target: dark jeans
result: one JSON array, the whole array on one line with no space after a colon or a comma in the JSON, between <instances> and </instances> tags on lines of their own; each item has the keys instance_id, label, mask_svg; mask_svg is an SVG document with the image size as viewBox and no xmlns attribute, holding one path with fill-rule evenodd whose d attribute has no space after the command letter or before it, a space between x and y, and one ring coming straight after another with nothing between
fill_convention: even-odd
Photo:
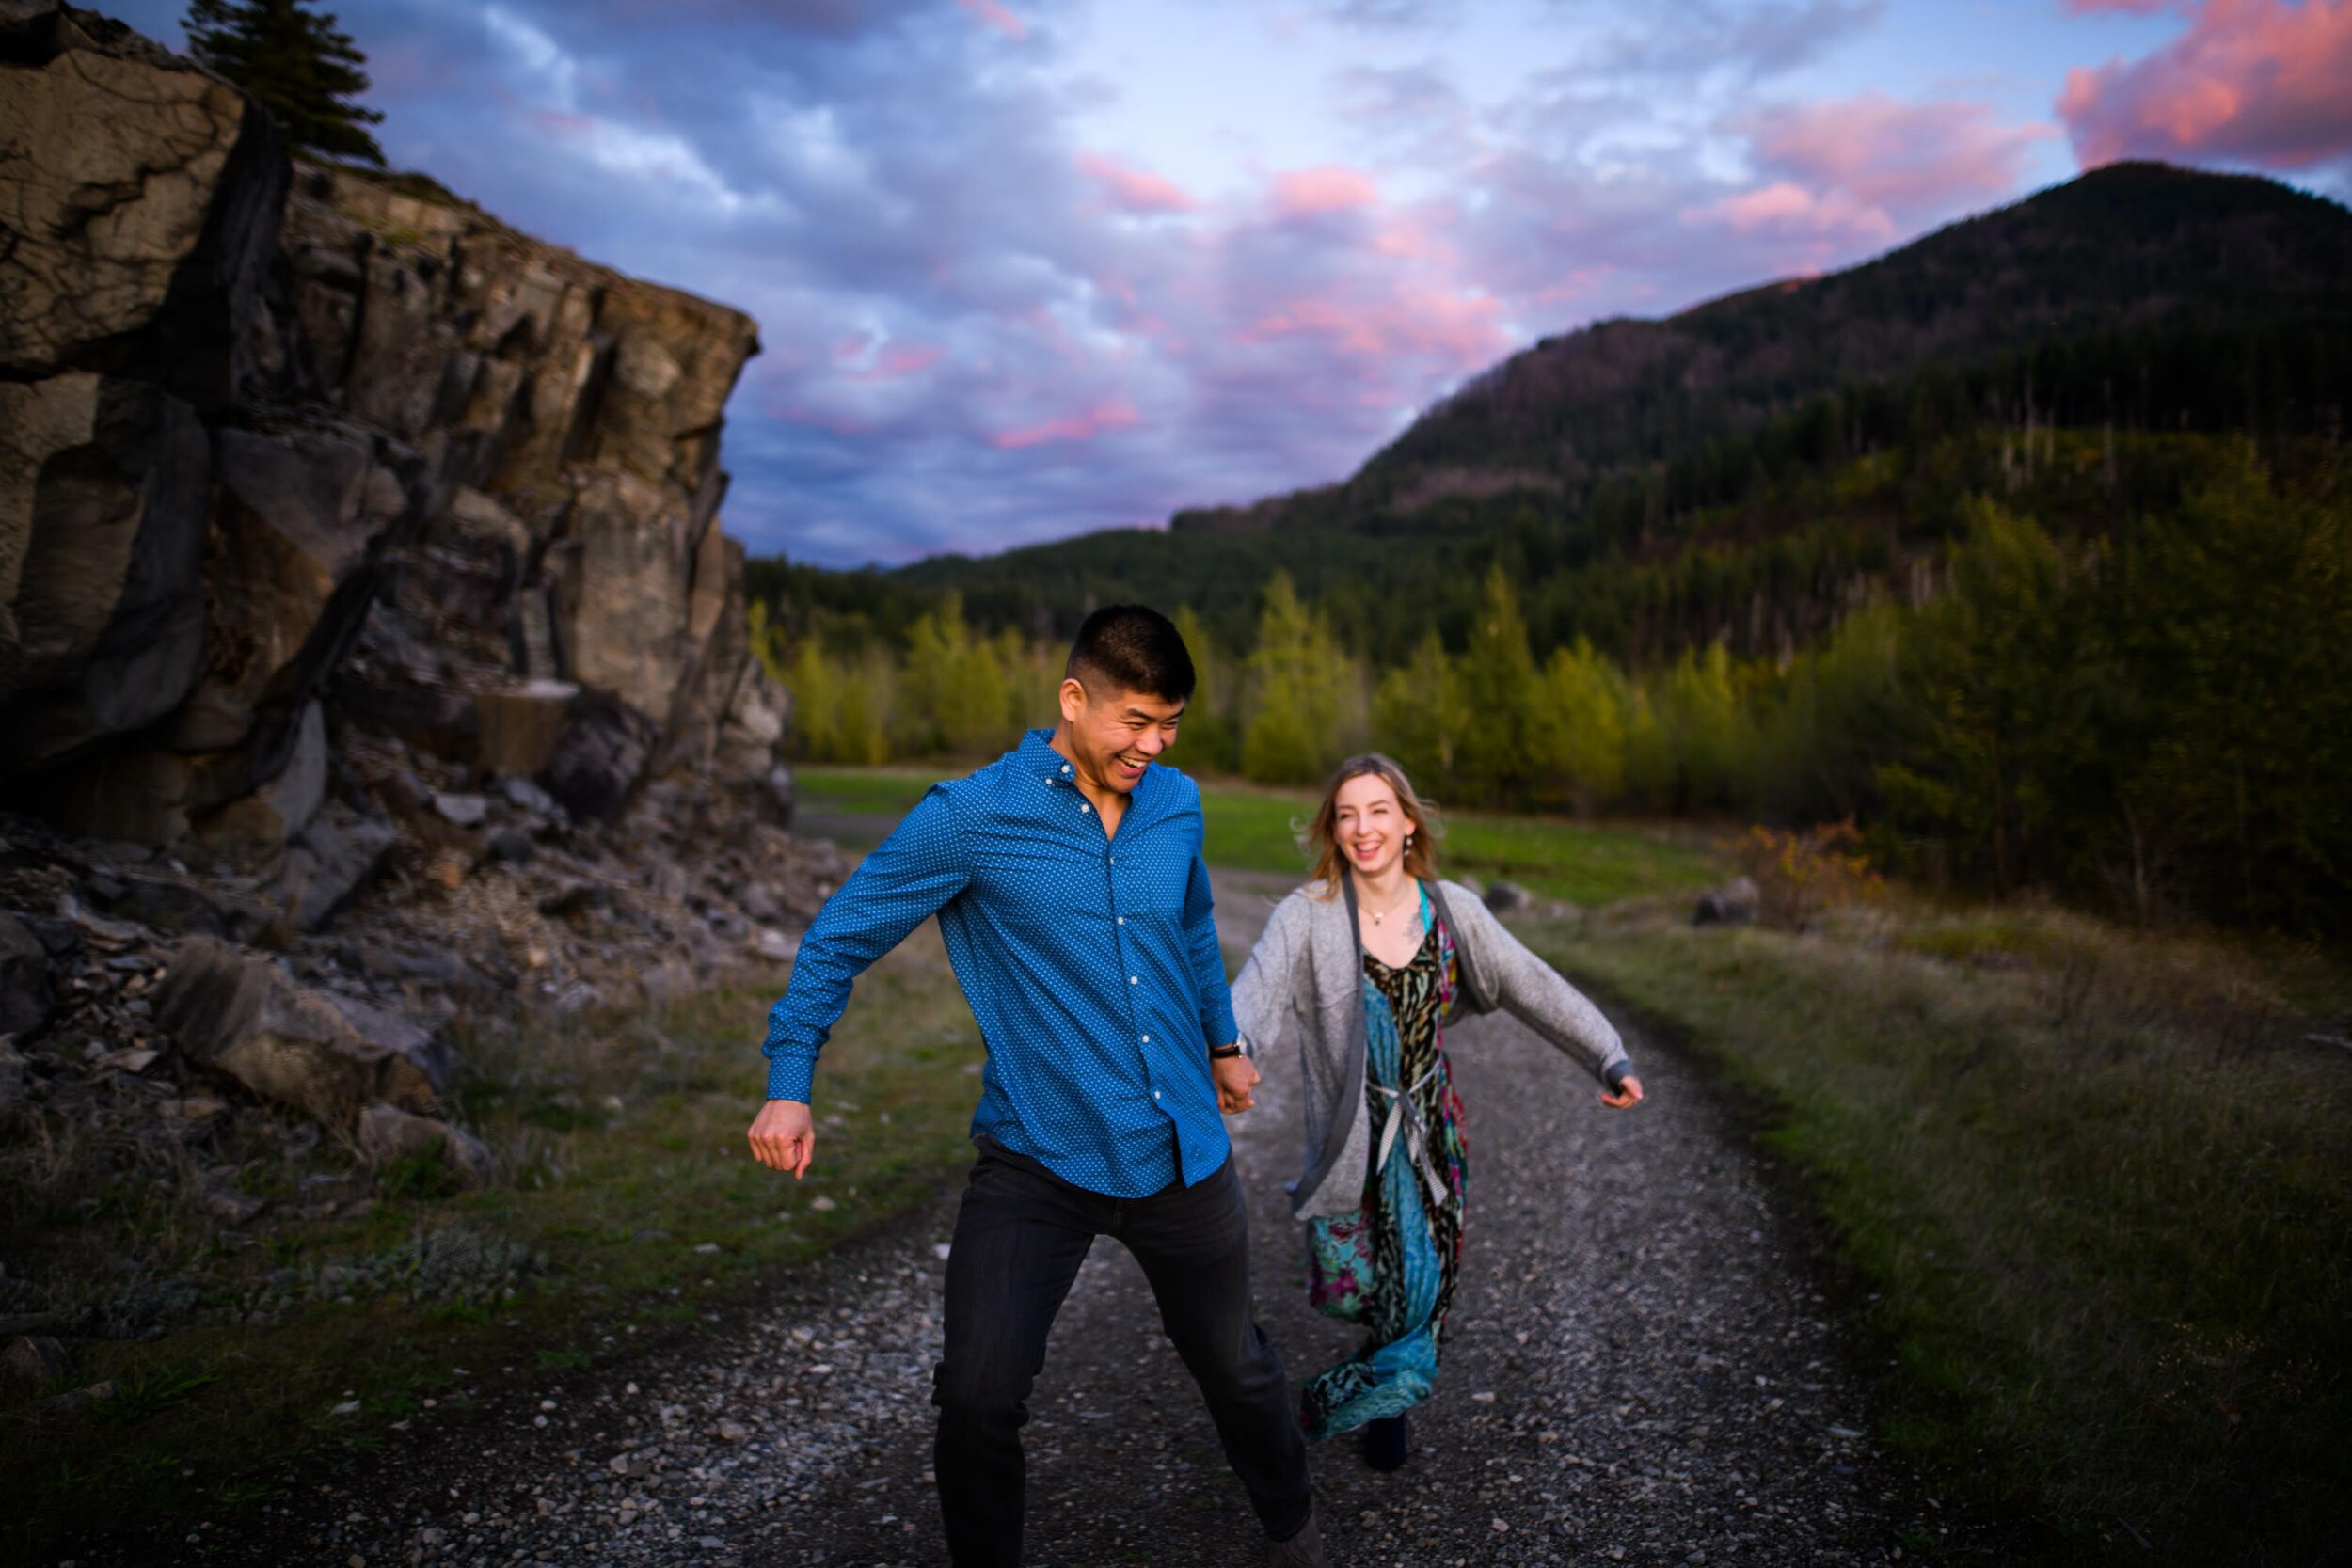
<instances>
[{"instance_id":1,"label":"dark jeans","mask_svg":"<svg viewBox=\"0 0 2352 1568\"><path fill-rule=\"evenodd\" d=\"M951 1558L957 1568L1018 1568L1026 1477L1019 1430L1027 1418L1026 1397L1041 1366L1052 1323L1096 1235L1111 1235L1137 1259L1154 1292L1165 1331L1203 1394L1226 1452L1270 1539L1286 1540L1304 1528L1311 1505L1304 1441L1279 1357L1254 1321L1249 1284L1248 1230L1243 1194L1232 1162L1190 1189L1178 1182L1144 1198L1116 1199L1072 1186L1027 1161L984 1148L961 1200L948 1263L946 1291L946 1354L934 1373L933 1402L939 1409L934 1467ZM1121 1506L1120 1478L1105 1475L1096 1492L1109 1510Z\"/></svg>"}]
</instances>

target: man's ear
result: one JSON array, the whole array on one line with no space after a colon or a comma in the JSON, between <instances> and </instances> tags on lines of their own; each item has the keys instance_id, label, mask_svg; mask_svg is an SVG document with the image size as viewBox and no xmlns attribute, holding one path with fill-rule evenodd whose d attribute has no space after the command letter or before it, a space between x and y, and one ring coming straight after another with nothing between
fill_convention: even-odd
<instances>
[{"instance_id":1,"label":"man's ear","mask_svg":"<svg viewBox=\"0 0 2352 1568\"><path fill-rule=\"evenodd\" d=\"M1087 693L1083 683L1074 676L1068 676L1061 684L1058 696L1060 712L1064 721L1075 723L1081 720L1087 708Z\"/></svg>"}]
</instances>

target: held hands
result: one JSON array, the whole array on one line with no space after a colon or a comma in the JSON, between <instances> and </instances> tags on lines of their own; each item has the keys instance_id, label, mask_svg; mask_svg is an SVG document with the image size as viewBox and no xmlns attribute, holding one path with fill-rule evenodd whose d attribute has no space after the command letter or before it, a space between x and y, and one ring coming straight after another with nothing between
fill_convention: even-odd
<instances>
[{"instance_id":1,"label":"held hands","mask_svg":"<svg viewBox=\"0 0 2352 1568\"><path fill-rule=\"evenodd\" d=\"M1629 1108L1644 1100L1644 1092L1638 1077L1629 1074L1621 1080L1619 1090L1614 1095L1605 1090L1598 1096L1604 1104L1618 1109Z\"/></svg>"},{"instance_id":2,"label":"held hands","mask_svg":"<svg viewBox=\"0 0 2352 1568\"><path fill-rule=\"evenodd\" d=\"M810 1106L804 1102L784 1100L766 1101L747 1132L753 1155L763 1164L793 1174L796 1180L803 1178L813 1159L814 1131Z\"/></svg>"},{"instance_id":3,"label":"held hands","mask_svg":"<svg viewBox=\"0 0 2352 1568\"><path fill-rule=\"evenodd\" d=\"M1261 1074L1247 1055L1236 1056L1212 1059L1211 1066L1220 1109L1223 1113L1235 1114L1254 1107L1253 1088L1260 1082Z\"/></svg>"}]
</instances>

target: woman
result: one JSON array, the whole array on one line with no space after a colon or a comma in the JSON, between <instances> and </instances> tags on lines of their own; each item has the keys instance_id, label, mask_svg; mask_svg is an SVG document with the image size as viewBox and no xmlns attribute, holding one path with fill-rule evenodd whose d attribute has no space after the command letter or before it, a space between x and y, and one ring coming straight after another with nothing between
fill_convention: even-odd
<instances>
[{"instance_id":1,"label":"woman","mask_svg":"<svg viewBox=\"0 0 2352 1568\"><path fill-rule=\"evenodd\" d=\"M1236 1016L1255 1055L1295 1041L1306 1135L1303 1173L1289 1188L1295 1213L1310 1222L1310 1299L1319 1311L1365 1325L1370 1337L1359 1354L1307 1381L1301 1394L1304 1426L1315 1440L1363 1428L1366 1461L1377 1469L1396 1469L1406 1458L1406 1412L1430 1392L1460 1263L1467 1165L1462 1117L1442 1042L1445 1022L1502 1007L1600 1076L1605 1105L1629 1108L1643 1094L1616 1032L1588 1000L1519 943L1467 888L1436 879L1428 814L1401 768L1388 757L1369 752L1341 765L1308 831L1315 879L1279 905L1232 991Z\"/></svg>"}]
</instances>

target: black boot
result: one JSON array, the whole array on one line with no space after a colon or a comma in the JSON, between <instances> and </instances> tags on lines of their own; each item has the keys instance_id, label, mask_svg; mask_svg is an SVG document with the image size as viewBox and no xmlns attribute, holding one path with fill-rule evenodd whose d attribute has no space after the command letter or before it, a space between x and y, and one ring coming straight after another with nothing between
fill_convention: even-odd
<instances>
[{"instance_id":1,"label":"black boot","mask_svg":"<svg viewBox=\"0 0 2352 1568\"><path fill-rule=\"evenodd\" d=\"M1405 1415L1376 1418L1363 1426L1363 1458L1368 1466L1376 1471L1394 1471L1404 1466L1408 1455L1407 1423Z\"/></svg>"}]
</instances>

